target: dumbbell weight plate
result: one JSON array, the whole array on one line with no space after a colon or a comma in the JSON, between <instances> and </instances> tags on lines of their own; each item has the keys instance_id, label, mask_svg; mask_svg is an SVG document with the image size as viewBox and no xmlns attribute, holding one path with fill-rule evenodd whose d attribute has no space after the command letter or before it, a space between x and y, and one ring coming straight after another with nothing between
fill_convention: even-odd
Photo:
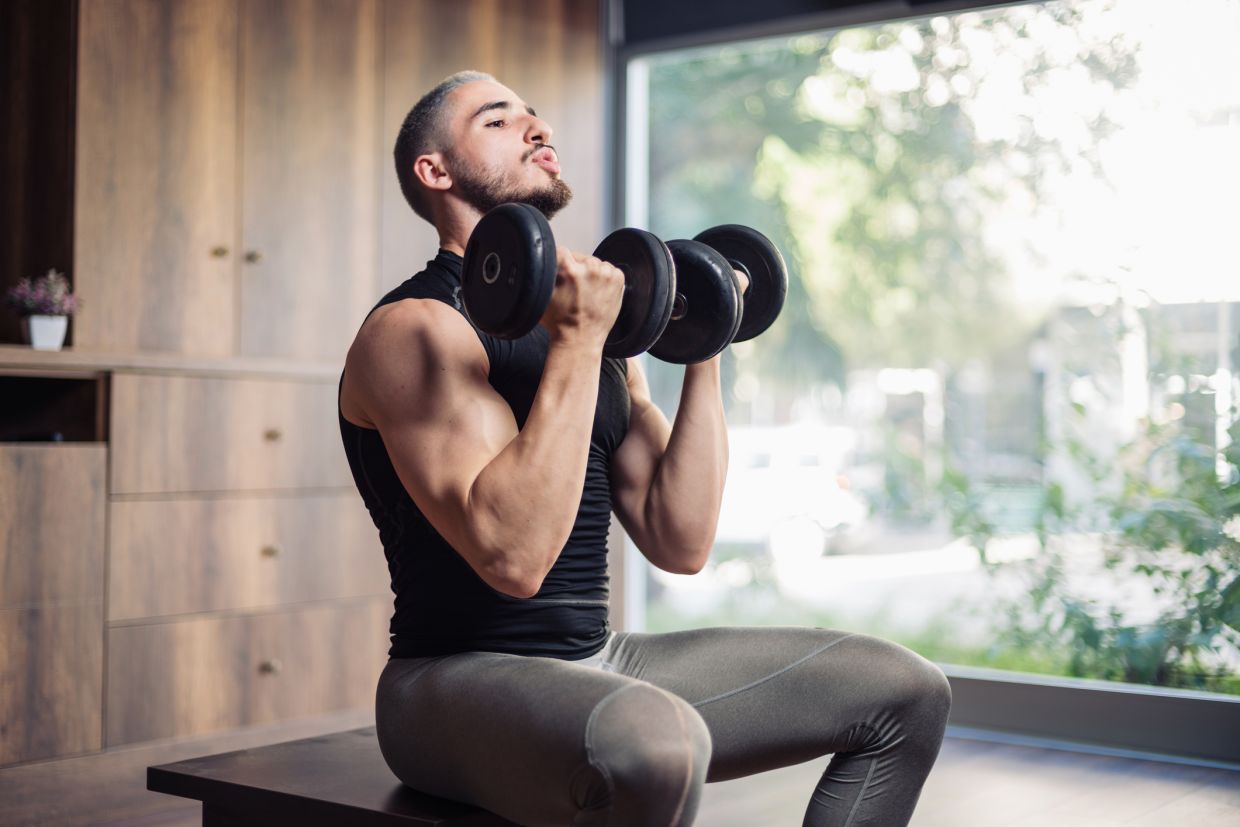
<instances>
[{"instance_id":1,"label":"dumbbell weight plate","mask_svg":"<svg viewBox=\"0 0 1240 827\"><path fill-rule=\"evenodd\" d=\"M524 203L505 203L487 212L475 227L466 246L462 269L462 297L466 315L480 330L505 339L518 339L536 327L548 305L554 285L556 269L556 250L549 223L539 210Z\"/></svg>"},{"instance_id":2,"label":"dumbbell weight plate","mask_svg":"<svg viewBox=\"0 0 1240 827\"><path fill-rule=\"evenodd\" d=\"M704 361L718 354L729 344L736 329L740 310L738 285L729 262L719 253L707 245L691 240L674 240L667 243L675 264L675 294L672 316L663 333L650 349L651 354L662 360L679 364L689 364Z\"/></svg>"},{"instance_id":3,"label":"dumbbell weight plate","mask_svg":"<svg viewBox=\"0 0 1240 827\"><path fill-rule=\"evenodd\" d=\"M768 329L781 312L787 294L788 280L787 268L780 252L766 236L751 228L740 225L722 225L707 230L695 236L695 240L710 246L749 274L750 286L743 299L743 316L734 341L745 341L753 338Z\"/></svg>"},{"instance_id":4,"label":"dumbbell weight plate","mask_svg":"<svg viewBox=\"0 0 1240 827\"><path fill-rule=\"evenodd\" d=\"M625 291L621 308L604 346L603 355L613 358L625 358L645 352L656 342L667 324L672 312L675 278L672 257L666 245L651 233L636 228L623 228L612 233L599 244L592 255L616 266L625 274Z\"/></svg>"}]
</instances>

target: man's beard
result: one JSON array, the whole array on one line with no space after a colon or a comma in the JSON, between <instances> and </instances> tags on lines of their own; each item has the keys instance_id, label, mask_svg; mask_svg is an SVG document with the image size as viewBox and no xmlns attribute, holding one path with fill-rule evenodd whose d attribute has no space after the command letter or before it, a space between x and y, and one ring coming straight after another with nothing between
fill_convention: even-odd
<instances>
[{"instance_id":1,"label":"man's beard","mask_svg":"<svg viewBox=\"0 0 1240 827\"><path fill-rule=\"evenodd\" d=\"M523 189L519 186L504 182L499 175L480 172L457 160L452 181L460 196L468 203L484 214L500 204L511 202L522 202L534 207L550 219L568 204L572 196L571 188L562 179L549 177L546 186Z\"/></svg>"}]
</instances>

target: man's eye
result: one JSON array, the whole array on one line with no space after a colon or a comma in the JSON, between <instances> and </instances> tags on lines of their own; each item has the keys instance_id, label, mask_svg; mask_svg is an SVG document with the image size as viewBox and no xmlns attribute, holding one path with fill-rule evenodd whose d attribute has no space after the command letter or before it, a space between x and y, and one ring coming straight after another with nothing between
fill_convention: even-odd
<instances>
[{"instance_id":1,"label":"man's eye","mask_svg":"<svg viewBox=\"0 0 1240 827\"><path fill-rule=\"evenodd\" d=\"M494 127L501 126L506 122L502 120L498 120L492 121L487 123L486 126L490 127Z\"/></svg>"}]
</instances>

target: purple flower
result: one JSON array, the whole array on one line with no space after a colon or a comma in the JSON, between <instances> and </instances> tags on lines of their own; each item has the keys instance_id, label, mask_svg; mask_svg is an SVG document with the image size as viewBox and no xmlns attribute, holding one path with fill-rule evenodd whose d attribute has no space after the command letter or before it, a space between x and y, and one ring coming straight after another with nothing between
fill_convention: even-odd
<instances>
[{"instance_id":1,"label":"purple flower","mask_svg":"<svg viewBox=\"0 0 1240 827\"><path fill-rule=\"evenodd\" d=\"M77 310L79 302L76 296L70 292L70 287L64 275L52 268L46 275L33 280L29 278L22 279L6 292L6 302L21 316L36 315L71 315Z\"/></svg>"}]
</instances>

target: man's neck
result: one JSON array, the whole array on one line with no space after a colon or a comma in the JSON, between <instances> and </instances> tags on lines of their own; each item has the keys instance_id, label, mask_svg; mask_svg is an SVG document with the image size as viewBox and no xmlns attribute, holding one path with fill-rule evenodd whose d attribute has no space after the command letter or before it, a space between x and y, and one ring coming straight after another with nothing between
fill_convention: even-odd
<instances>
[{"instance_id":1,"label":"man's neck","mask_svg":"<svg viewBox=\"0 0 1240 827\"><path fill-rule=\"evenodd\" d=\"M472 207L461 203L451 203L445 205L436 215L435 225L439 235L439 244L440 248L463 256L470 235L483 215Z\"/></svg>"}]
</instances>

